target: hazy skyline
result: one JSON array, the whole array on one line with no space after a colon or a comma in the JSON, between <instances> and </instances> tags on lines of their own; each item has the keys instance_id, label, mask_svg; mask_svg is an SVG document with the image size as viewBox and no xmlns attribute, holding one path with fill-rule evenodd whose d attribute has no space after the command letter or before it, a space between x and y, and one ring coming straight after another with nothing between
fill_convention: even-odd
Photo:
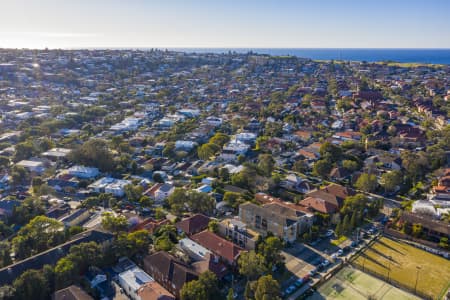
<instances>
[{"instance_id":1,"label":"hazy skyline","mask_svg":"<svg viewBox=\"0 0 450 300\"><path fill-rule=\"evenodd\" d=\"M13 48L88 48L187 47L244 48L450 48L450 1L444 0L384 0L378 1L336 0L302 0L292 1L258 0L198 1L104 0L0 0L0 47Z\"/></svg>"}]
</instances>

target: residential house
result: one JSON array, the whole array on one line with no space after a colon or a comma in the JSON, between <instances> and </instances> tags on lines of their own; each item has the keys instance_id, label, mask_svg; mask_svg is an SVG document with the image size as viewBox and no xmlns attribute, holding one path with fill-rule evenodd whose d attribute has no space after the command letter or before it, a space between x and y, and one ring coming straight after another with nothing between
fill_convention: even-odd
<instances>
[{"instance_id":1,"label":"residential house","mask_svg":"<svg viewBox=\"0 0 450 300\"><path fill-rule=\"evenodd\" d=\"M133 300L162 300L175 299L175 297L166 290L160 285L149 275L137 266L135 266L127 270L126 270L118 275L118 280L119 284L123 289L128 296Z\"/></svg>"},{"instance_id":2,"label":"residential house","mask_svg":"<svg viewBox=\"0 0 450 300\"><path fill-rule=\"evenodd\" d=\"M62 289L56 291L52 296L52 300L93 300L95 299L91 296L85 291L78 286L74 285L70 285L69 287Z\"/></svg>"},{"instance_id":3,"label":"residential house","mask_svg":"<svg viewBox=\"0 0 450 300\"><path fill-rule=\"evenodd\" d=\"M224 262L230 265L236 265L238 257L243 249L240 247L227 240L222 238L211 231L206 230L199 233L192 235L191 239L212 252L215 256L219 257Z\"/></svg>"},{"instance_id":4,"label":"residential house","mask_svg":"<svg viewBox=\"0 0 450 300\"><path fill-rule=\"evenodd\" d=\"M78 165L72 167L67 170L67 173L76 177L84 179L92 179L98 176L100 173L98 169L98 168L91 167L79 166Z\"/></svg>"},{"instance_id":5,"label":"residential house","mask_svg":"<svg viewBox=\"0 0 450 300\"><path fill-rule=\"evenodd\" d=\"M182 220L176 223L175 225L179 233L184 233L188 236L198 233L206 229L207 228L210 221L210 218L202 214L197 214L193 216Z\"/></svg>"},{"instance_id":6,"label":"residential house","mask_svg":"<svg viewBox=\"0 0 450 300\"><path fill-rule=\"evenodd\" d=\"M143 261L143 270L147 273L172 294L179 299L181 288L188 282L198 279L198 274L190 267L166 252L161 251L145 257Z\"/></svg>"},{"instance_id":7,"label":"residential house","mask_svg":"<svg viewBox=\"0 0 450 300\"><path fill-rule=\"evenodd\" d=\"M172 184L166 183L164 183L157 188L154 193L156 202L161 203L166 199L174 192L175 188Z\"/></svg>"}]
</instances>

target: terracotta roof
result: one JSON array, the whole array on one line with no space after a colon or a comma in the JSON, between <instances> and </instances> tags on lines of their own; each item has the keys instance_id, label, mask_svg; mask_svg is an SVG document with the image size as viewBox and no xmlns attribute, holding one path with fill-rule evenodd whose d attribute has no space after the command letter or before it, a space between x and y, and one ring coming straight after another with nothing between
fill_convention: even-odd
<instances>
[{"instance_id":1,"label":"terracotta roof","mask_svg":"<svg viewBox=\"0 0 450 300\"><path fill-rule=\"evenodd\" d=\"M144 259L144 271L150 275L168 290L178 296L179 293L183 285L187 282L198 279L197 273L184 263L166 252L161 251L147 256Z\"/></svg>"},{"instance_id":2,"label":"terracotta roof","mask_svg":"<svg viewBox=\"0 0 450 300\"><path fill-rule=\"evenodd\" d=\"M303 200L299 202L299 204L312 209L312 210L317 211L322 213L331 214L335 213L338 209L337 206L334 205L322 199L313 197L308 197Z\"/></svg>"},{"instance_id":3,"label":"terracotta roof","mask_svg":"<svg viewBox=\"0 0 450 300\"><path fill-rule=\"evenodd\" d=\"M197 214L193 216L183 220L175 224L176 228L180 230L189 235L197 233L207 228L210 220L210 218L204 215L200 214Z\"/></svg>"},{"instance_id":4,"label":"terracotta roof","mask_svg":"<svg viewBox=\"0 0 450 300\"><path fill-rule=\"evenodd\" d=\"M59 290L55 292L52 298L54 300L93 300L94 298L89 295L89 294L79 287L74 285L69 286L69 287Z\"/></svg>"},{"instance_id":5,"label":"terracotta roof","mask_svg":"<svg viewBox=\"0 0 450 300\"><path fill-rule=\"evenodd\" d=\"M223 278L228 272L228 269L226 265L222 262L217 260L215 256L213 254L207 253L204 258L204 259L197 262L192 263L192 266L196 272L200 274L209 271L213 272L217 277L219 279Z\"/></svg>"},{"instance_id":6,"label":"terracotta roof","mask_svg":"<svg viewBox=\"0 0 450 300\"><path fill-rule=\"evenodd\" d=\"M221 257L231 264L236 261L240 253L243 249L229 241L209 231L203 231L192 236L192 240L193 240L202 246L211 251L216 255Z\"/></svg>"},{"instance_id":7,"label":"terracotta roof","mask_svg":"<svg viewBox=\"0 0 450 300\"><path fill-rule=\"evenodd\" d=\"M170 293L163 287L158 283L154 281L147 283L138 289L137 294L142 300L175 300L175 297Z\"/></svg>"},{"instance_id":8,"label":"terracotta roof","mask_svg":"<svg viewBox=\"0 0 450 300\"><path fill-rule=\"evenodd\" d=\"M338 208L342 207L345 197L351 196L356 193L352 190L343 186L333 183L320 190L315 190L310 192L306 194L308 197L312 197L316 198L321 199L329 203L338 207Z\"/></svg>"}]
</instances>

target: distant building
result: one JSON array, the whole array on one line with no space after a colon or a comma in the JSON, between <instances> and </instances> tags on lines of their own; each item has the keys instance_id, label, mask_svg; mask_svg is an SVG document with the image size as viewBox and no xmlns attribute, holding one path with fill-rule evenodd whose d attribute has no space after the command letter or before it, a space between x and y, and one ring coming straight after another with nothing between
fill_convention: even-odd
<instances>
[{"instance_id":1,"label":"distant building","mask_svg":"<svg viewBox=\"0 0 450 300\"><path fill-rule=\"evenodd\" d=\"M42 174L46 169L43 162L42 161L28 160L22 160L15 165L20 166L28 170L28 171L33 173Z\"/></svg>"},{"instance_id":2,"label":"distant building","mask_svg":"<svg viewBox=\"0 0 450 300\"><path fill-rule=\"evenodd\" d=\"M100 173L98 168L81 166L73 166L67 170L67 173L76 177L84 179L91 179L97 177Z\"/></svg>"}]
</instances>

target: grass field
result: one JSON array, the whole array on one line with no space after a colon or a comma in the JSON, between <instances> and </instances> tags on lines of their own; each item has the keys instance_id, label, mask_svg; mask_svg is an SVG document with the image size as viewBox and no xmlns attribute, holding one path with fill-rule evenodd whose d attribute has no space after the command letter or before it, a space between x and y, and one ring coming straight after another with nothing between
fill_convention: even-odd
<instances>
[{"instance_id":1,"label":"grass field","mask_svg":"<svg viewBox=\"0 0 450 300\"><path fill-rule=\"evenodd\" d=\"M366 270L374 272L386 278L389 277L394 282L409 286L413 290L417 281L417 290L422 293L436 299L447 289L450 282L450 261L446 259L406 244L384 237L382 237L356 259L354 263Z\"/></svg>"},{"instance_id":2,"label":"grass field","mask_svg":"<svg viewBox=\"0 0 450 300\"><path fill-rule=\"evenodd\" d=\"M322 285L314 295L309 299L313 300L328 299L350 299L354 300L373 299L385 300L392 299L399 300L416 299L420 299L415 296L403 291L376 278L351 267L345 267L328 281Z\"/></svg>"}]
</instances>

